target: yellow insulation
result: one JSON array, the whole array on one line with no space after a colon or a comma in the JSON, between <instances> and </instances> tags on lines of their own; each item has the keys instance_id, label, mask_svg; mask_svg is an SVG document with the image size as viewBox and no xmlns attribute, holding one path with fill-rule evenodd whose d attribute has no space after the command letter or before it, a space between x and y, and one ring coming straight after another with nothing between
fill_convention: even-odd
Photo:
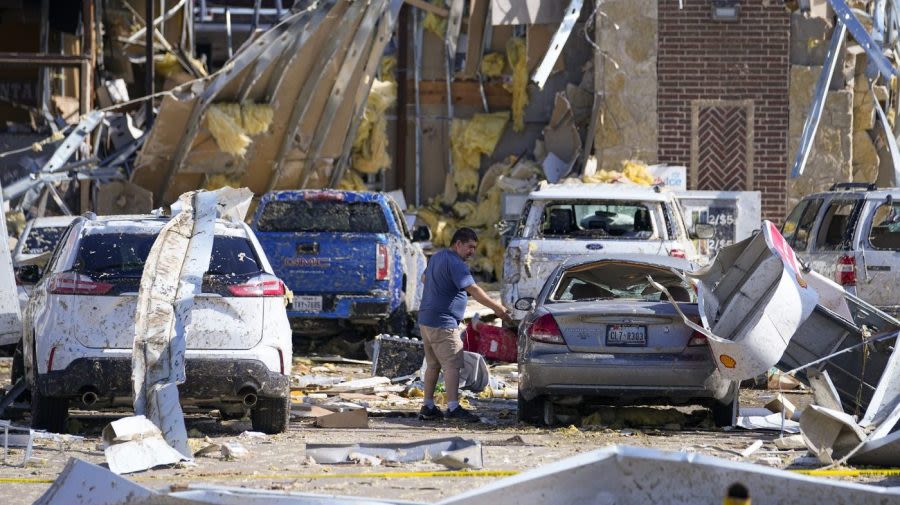
<instances>
[{"instance_id":1,"label":"yellow insulation","mask_svg":"<svg viewBox=\"0 0 900 505\"><path fill-rule=\"evenodd\" d=\"M511 83L505 86L508 91L512 94L512 107L513 131L520 132L524 129L524 112L528 102L528 95L527 91L528 79L528 74L526 58L526 50L525 39L521 38L510 38L506 45L507 60L513 71Z\"/></svg>"},{"instance_id":2,"label":"yellow insulation","mask_svg":"<svg viewBox=\"0 0 900 505\"><path fill-rule=\"evenodd\" d=\"M447 18L441 17L429 11L425 16L423 23L423 28L431 32L442 40L445 38L447 26ZM429 0L430 4L443 8L445 5L443 0Z\"/></svg>"},{"instance_id":3,"label":"yellow insulation","mask_svg":"<svg viewBox=\"0 0 900 505\"><path fill-rule=\"evenodd\" d=\"M222 109L218 103L210 107L206 114L206 123L209 130L220 150L226 153L236 156L243 157L246 153L247 148L251 142L250 137L245 134L241 125L237 123L233 117Z\"/></svg>"},{"instance_id":4,"label":"yellow insulation","mask_svg":"<svg viewBox=\"0 0 900 505\"><path fill-rule=\"evenodd\" d=\"M603 169L599 170L593 175L586 175L581 179L586 183L603 183L626 182L646 186L651 186L655 181L654 177L649 173L646 165L638 161L629 160L622 163L623 167L623 171L607 170Z\"/></svg>"},{"instance_id":5,"label":"yellow insulation","mask_svg":"<svg viewBox=\"0 0 900 505\"><path fill-rule=\"evenodd\" d=\"M453 163L453 172L454 182L459 191L465 193L476 193L479 184L478 173L482 154L491 154L495 148L511 115L508 111L488 114L476 114L469 120L454 119L451 124L450 138Z\"/></svg>"},{"instance_id":6,"label":"yellow insulation","mask_svg":"<svg viewBox=\"0 0 900 505\"><path fill-rule=\"evenodd\" d=\"M359 191L364 191L368 189L364 181L359 173L352 169L346 171L343 177L339 182L336 189L342 190Z\"/></svg>"},{"instance_id":7,"label":"yellow insulation","mask_svg":"<svg viewBox=\"0 0 900 505\"><path fill-rule=\"evenodd\" d=\"M501 77L506 62L505 57L502 53L489 53L482 58L481 65L481 74L486 77Z\"/></svg>"},{"instance_id":8,"label":"yellow insulation","mask_svg":"<svg viewBox=\"0 0 900 505\"><path fill-rule=\"evenodd\" d=\"M450 245L450 240L457 226L456 220L442 214L437 210L430 208L424 208L417 211L417 216L424 221L431 231L432 235L432 242L435 247L446 247Z\"/></svg>"},{"instance_id":9,"label":"yellow insulation","mask_svg":"<svg viewBox=\"0 0 900 505\"><path fill-rule=\"evenodd\" d=\"M248 135L257 135L266 132L269 128L272 122L274 112L271 105L267 104L258 104L250 102L246 102L240 105L240 115L243 128Z\"/></svg>"},{"instance_id":10,"label":"yellow insulation","mask_svg":"<svg viewBox=\"0 0 900 505\"><path fill-rule=\"evenodd\" d=\"M353 143L352 158L352 167L362 173L375 173L390 167L391 161L388 149L387 122L385 116L386 110L393 105L396 99L396 84L392 82L382 81L376 79L368 96L366 107Z\"/></svg>"},{"instance_id":11,"label":"yellow insulation","mask_svg":"<svg viewBox=\"0 0 900 505\"><path fill-rule=\"evenodd\" d=\"M206 183L203 188L203 189L211 191L226 187L239 188L243 186L242 181L242 176L235 174L215 174L207 177Z\"/></svg>"},{"instance_id":12,"label":"yellow insulation","mask_svg":"<svg viewBox=\"0 0 900 505\"><path fill-rule=\"evenodd\" d=\"M154 70L160 75L164 77L170 77L175 73L182 70L181 64L173 53L166 52L162 57L154 59Z\"/></svg>"},{"instance_id":13,"label":"yellow insulation","mask_svg":"<svg viewBox=\"0 0 900 505\"><path fill-rule=\"evenodd\" d=\"M396 78L395 74L397 63L397 58L394 56L386 56L382 58L380 66L380 76L383 81L387 81L389 82L396 83Z\"/></svg>"}]
</instances>

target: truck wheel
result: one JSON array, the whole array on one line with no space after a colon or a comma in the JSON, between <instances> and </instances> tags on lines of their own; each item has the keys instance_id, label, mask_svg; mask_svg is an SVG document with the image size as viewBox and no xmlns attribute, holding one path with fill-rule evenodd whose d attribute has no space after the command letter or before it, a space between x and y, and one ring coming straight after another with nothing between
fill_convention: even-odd
<instances>
[{"instance_id":1,"label":"truck wheel","mask_svg":"<svg viewBox=\"0 0 900 505\"><path fill-rule=\"evenodd\" d=\"M257 403L251 411L251 421L253 430L269 434L274 434L281 433L287 430L289 422L290 408L290 396L286 397L270 398L262 397L258 398Z\"/></svg>"},{"instance_id":2,"label":"truck wheel","mask_svg":"<svg viewBox=\"0 0 900 505\"><path fill-rule=\"evenodd\" d=\"M545 398L541 396L536 397L531 400L526 400L520 392L517 398L517 417L520 422L537 426L543 425L545 420L544 418L545 406Z\"/></svg>"},{"instance_id":3,"label":"truck wheel","mask_svg":"<svg viewBox=\"0 0 900 505\"><path fill-rule=\"evenodd\" d=\"M46 397L42 395L36 386L31 395L32 429L41 429L56 433L64 433L68 414L68 399L60 398Z\"/></svg>"}]
</instances>

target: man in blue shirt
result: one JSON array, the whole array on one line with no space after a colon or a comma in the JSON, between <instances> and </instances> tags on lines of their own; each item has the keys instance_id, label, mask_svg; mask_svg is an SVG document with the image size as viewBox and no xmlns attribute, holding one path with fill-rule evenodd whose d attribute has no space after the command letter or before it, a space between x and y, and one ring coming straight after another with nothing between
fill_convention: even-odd
<instances>
[{"instance_id":1,"label":"man in blue shirt","mask_svg":"<svg viewBox=\"0 0 900 505\"><path fill-rule=\"evenodd\" d=\"M426 365L424 403L419 415L419 419L428 420L444 417L477 423L480 418L458 405L459 372L463 367L463 347L460 324L464 316L468 295L472 295L477 301L490 308L503 319L510 322L510 316L502 304L492 299L475 283L466 261L474 255L477 244L477 235L472 229L463 227L457 230L452 237L450 247L437 252L430 259L423 276L423 293L418 316L419 325L424 344ZM443 414L439 408L435 406L433 397L437 381L443 368L448 404L447 414Z\"/></svg>"}]
</instances>

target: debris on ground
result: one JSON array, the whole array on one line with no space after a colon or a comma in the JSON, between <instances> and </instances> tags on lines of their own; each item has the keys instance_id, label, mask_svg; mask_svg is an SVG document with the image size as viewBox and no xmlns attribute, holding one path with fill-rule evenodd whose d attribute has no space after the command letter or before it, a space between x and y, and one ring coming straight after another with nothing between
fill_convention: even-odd
<instances>
[{"instance_id":1,"label":"debris on ground","mask_svg":"<svg viewBox=\"0 0 900 505\"><path fill-rule=\"evenodd\" d=\"M397 463L408 463L422 461L432 461L456 469L483 469L483 456L480 442L457 437L402 444L351 444L347 445L307 444L306 454L320 464L331 464L347 462L352 459L352 455L366 455L379 458L384 462Z\"/></svg>"}]
</instances>

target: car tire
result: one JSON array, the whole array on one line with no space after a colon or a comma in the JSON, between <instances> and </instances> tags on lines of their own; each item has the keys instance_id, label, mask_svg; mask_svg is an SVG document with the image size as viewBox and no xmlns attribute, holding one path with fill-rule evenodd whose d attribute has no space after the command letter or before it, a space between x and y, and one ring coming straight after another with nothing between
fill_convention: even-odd
<instances>
[{"instance_id":1,"label":"car tire","mask_svg":"<svg viewBox=\"0 0 900 505\"><path fill-rule=\"evenodd\" d=\"M54 433L64 433L68 416L68 411L69 403L68 399L42 396L37 387L35 387L31 395L31 408L32 418L31 425L32 429L42 429Z\"/></svg>"},{"instance_id":2,"label":"car tire","mask_svg":"<svg viewBox=\"0 0 900 505\"><path fill-rule=\"evenodd\" d=\"M733 400L727 403L721 403L716 401L711 404L710 408L715 426L720 428L733 426L733 413L737 407L739 409L739 398L737 393L735 393Z\"/></svg>"},{"instance_id":3,"label":"car tire","mask_svg":"<svg viewBox=\"0 0 900 505\"><path fill-rule=\"evenodd\" d=\"M251 411L251 421L253 430L262 432L268 434L274 434L281 433L287 430L289 422L290 410L290 397L281 397L273 398L259 397L255 406Z\"/></svg>"},{"instance_id":4,"label":"car tire","mask_svg":"<svg viewBox=\"0 0 900 505\"><path fill-rule=\"evenodd\" d=\"M537 426L545 424L545 399L541 395L531 400L526 400L520 392L517 399L517 417L520 422Z\"/></svg>"}]
</instances>

